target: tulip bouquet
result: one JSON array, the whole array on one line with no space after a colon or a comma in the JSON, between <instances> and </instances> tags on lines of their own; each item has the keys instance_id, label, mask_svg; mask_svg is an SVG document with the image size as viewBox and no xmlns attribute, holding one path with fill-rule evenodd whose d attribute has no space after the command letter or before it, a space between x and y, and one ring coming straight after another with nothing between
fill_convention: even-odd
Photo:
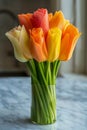
<instances>
[{"instance_id":1,"label":"tulip bouquet","mask_svg":"<svg viewBox=\"0 0 87 130\"><path fill-rule=\"evenodd\" d=\"M31 117L31 121L41 124L50 124L56 121L56 93L55 89L56 83L56 78L60 63L60 61L66 61L70 59L71 57L77 41L81 34L75 26L71 24L68 20L65 19L63 13L60 11L56 11L53 15L52 13L48 13L47 9L42 8L35 11L34 13L20 14L18 16L20 23L20 25L7 32L6 35L11 42L14 48L14 52L16 59L20 61L21 62L25 62L31 75L32 93Z\"/></svg>"}]
</instances>

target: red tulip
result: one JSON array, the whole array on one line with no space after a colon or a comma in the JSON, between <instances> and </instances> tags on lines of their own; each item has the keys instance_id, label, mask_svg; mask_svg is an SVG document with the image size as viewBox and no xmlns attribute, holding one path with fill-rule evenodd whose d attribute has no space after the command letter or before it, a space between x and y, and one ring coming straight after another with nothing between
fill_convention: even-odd
<instances>
[{"instance_id":1,"label":"red tulip","mask_svg":"<svg viewBox=\"0 0 87 130\"><path fill-rule=\"evenodd\" d=\"M48 34L47 33L49 29L49 25L48 16L48 11L47 10L42 8L43 9L37 9L39 10L35 11L31 19L31 21L33 28L37 28L41 27L43 29L44 33L44 34Z\"/></svg>"}]
</instances>

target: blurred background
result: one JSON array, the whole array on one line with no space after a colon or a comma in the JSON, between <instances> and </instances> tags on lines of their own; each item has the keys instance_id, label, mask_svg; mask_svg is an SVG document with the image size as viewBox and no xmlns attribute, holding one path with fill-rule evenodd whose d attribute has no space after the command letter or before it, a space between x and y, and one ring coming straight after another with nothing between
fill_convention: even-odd
<instances>
[{"instance_id":1,"label":"blurred background","mask_svg":"<svg viewBox=\"0 0 87 130\"><path fill-rule=\"evenodd\" d=\"M71 73L82 74L86 75L87 73L87 45L86 41L87 39L86 35L87 27L87 20L85 16L86 16L86 7L87 1L85 0L13 0L15 1L9 0L0 0L0 76L26 76L27 74L26 68L24 64L17 61L14 57L13 48L9 41L5 36L5 32L18 25L18 23L17 14L22 13L32 12L41 7L46 8L47 8L49 12L54 12L61 9L63 12L65 16L65 18L70 20L71 22L72 23L77 26L82 34L81 38L79 40L75 50L73 56L70 61L66 62L62 62L60 69L60 74L67 73Z\"/></svg>"}]
</instances>

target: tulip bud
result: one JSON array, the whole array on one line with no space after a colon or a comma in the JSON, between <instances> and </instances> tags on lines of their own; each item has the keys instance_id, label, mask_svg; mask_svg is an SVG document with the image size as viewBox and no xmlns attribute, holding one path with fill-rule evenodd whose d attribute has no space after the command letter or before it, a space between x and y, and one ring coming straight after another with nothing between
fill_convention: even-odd
<instances>
[{"instance_id":1,"label":"tulip bud","mask_svg":"<svg viewBox=\"0 0 87 130\"><path fill-rule=\"evenodd\" d=\"M70 59L72 56L74 49L76 45L76 43L81 34L75 26L71 24L69 24L66 28L63 35L61 42L60 54L58 59L61 60L65 61Z\"/></svg>"},{"instance_id":2,"label":"tulip bud","mask_svg":"<svg viewBox=\"0 0 87 130\"><path fill-rule=\"evenodd\" d=\"M16 59L22 62L25 62L32 58L29 47L29 37L26 31L24 26L20 27L22 26L20 26L13 28L13 29L6 33L6 35L11 42L14 48L14 52Z\"/></svg>"},{"instance_id":3,"label":"tulip bud","mask_svg":"<svg viewBox=\"0 0 87 130\"><path fill-rule=\"evenodd\" d=\"M52 28L57 27L61 29L62 30L64 26L65 22L65 19L63 13L60 11L56 11L52 18L51 19L49 23L51 29Z\"/></svg>"},{"instance_id":4,"label":"tulip bud","mask_svg":"<svg viewBox=\"0 0 87 130\"><path fill-rule=\"evenodd\" d=\"M44 35L42 28L32 28L34 29L30 30L30 45L31 53L34 59L38 61L39 62L48 60L47 59L47 52L45 40Z\"/></svg>"},{"instance_id":5,"label":"tulip bud","mask_svg":"<svg viewBox=\"0 0 87 130\"><path fill-rule=\"evenodd\" d=\"M56 27L57 28L53 28L49 30L47 37L47 43L48 57L48 61L53 61L57 59L58 59L59 53L60 53L60 49L61 37L62 33L60 29Z\"/></svg>"},{"instance_id":6,"label":"tulip bud","mask_svg":"<svg viewBox=\"0 0 87 130\"><path fill-rule=\"evenodd\" d=\"M48 34L47 33L49 29L49 25L48 16L48 11L47 10L42 8L43 9L39 9L35 11L31 19L31 22L34 28L40 28L40 26L43 30L44 34Z\"/></svg>"}]
</instances>

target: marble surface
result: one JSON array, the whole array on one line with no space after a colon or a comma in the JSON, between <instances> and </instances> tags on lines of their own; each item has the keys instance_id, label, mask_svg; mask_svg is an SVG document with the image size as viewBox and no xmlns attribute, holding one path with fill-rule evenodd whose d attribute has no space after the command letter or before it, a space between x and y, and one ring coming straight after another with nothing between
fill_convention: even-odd
<instances>
[{"instance_id":1,"label":"marble surface","mask_svg":"<svg viewBox=\"0 0 87 130\"><path fill-rule=\"evenodd\" d=\"M56 89L57 95L57 120L55 124L49 125L43 126L45 125L37 125L31 124L29 120L31 103L31 91L30 78L25 77L1 78L0 79L0 130L87 130L87 78L86 76L70 75L64 75L64 77L61 77L57 79L57 85Z\"/></svg>"}]
</instances>

